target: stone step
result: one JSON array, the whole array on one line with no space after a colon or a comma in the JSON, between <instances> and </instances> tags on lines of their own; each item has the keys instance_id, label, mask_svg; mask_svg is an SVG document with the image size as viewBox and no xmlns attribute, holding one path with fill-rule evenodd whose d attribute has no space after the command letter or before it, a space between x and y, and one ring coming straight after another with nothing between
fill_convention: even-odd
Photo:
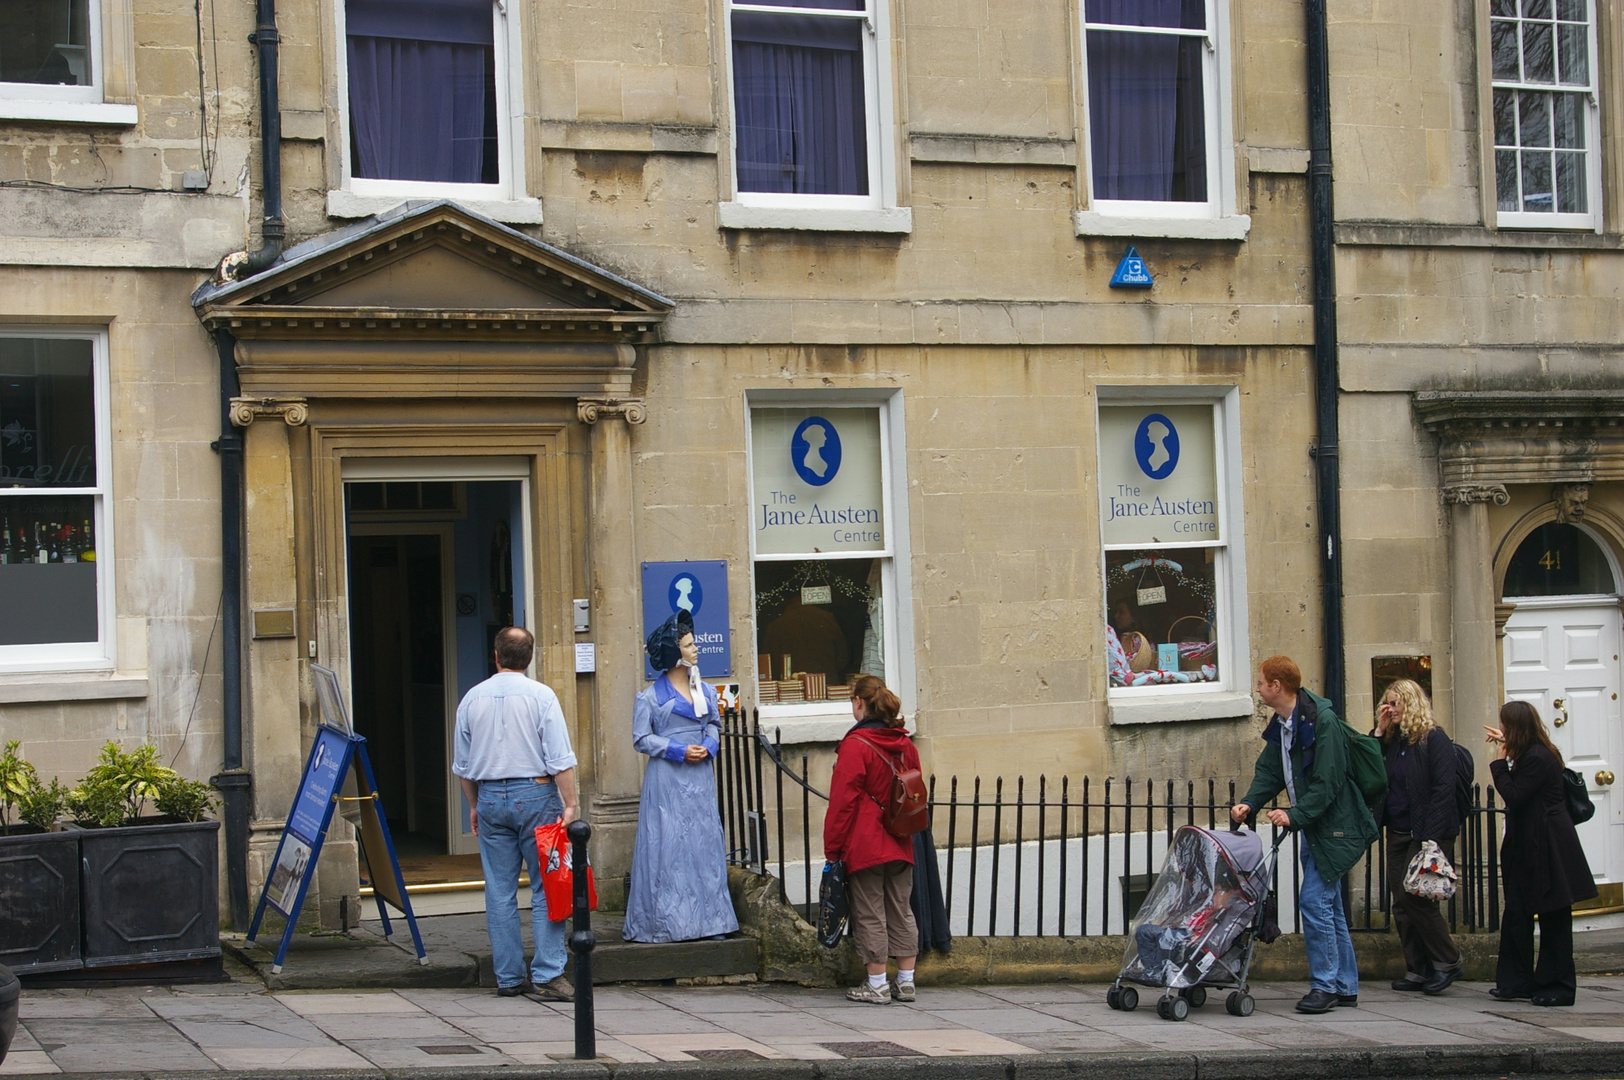
<instances>
[{"instance_id":1,"label":"stone step","mask_svg":"<svg viewBox=\"0 0 1624 1080\"><path fill-rule=\"evenodd\" d=\"M429 963L420 966L412 951L410 933L403 919L395 919L393 941L383 938L380 924L368 923L345 934L295 934L281 972L270 971L282 926L264 926L255 945L249 946L239 937L222 937L222 944L234 960L245 965L272 990L313 989L446 988L496 985L483 915L449 915L418 918ZM755 939L740 934L725 939L662 944L627 943L620 939L622 916L607 912L594 915L593 984L707 979L748 981L758 974L758 948ZM528 951L529 918L520 919ZM573 957L567 973L573 978Z\"/></svg>"}]
</instances>

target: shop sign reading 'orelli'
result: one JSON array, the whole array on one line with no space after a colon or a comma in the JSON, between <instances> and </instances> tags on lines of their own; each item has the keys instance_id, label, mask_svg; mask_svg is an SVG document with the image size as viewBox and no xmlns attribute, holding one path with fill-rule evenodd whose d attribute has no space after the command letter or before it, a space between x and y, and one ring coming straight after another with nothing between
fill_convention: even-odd
<instances>
[{"instance_id":1,"label":"shop sign reading 'orelli'","mask_svg":"<svg viewBox=\"0 0 1624 1080\"><path fill-rule=\"evenodd\" d=\"M1215 459L1214 410L1208 405L1113 406L1100 406L1100 492L1104 542L1108 545L1190 544L1221 540Z\"/></svg>"},{"instance_id":2,"label":"shop sign reading 'orelli'","mask_svg":"<svg viewBox=\"0 0 1624 1080\"><path fill-rule=\"evenodd\" d=\"M855 407L826 407L817 409L758 408L752 412L753 528L757 555L806 555L815 553L880 551L886 547L881 472L881 447L878 409Z\"/></svg>"}]
</instances>

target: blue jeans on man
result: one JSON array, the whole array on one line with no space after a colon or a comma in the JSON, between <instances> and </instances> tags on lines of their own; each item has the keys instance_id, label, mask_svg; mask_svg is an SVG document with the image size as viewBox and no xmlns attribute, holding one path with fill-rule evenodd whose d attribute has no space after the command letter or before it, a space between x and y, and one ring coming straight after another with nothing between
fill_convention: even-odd
<instances>
[{"instance_id":1,"label":"blue jeans on man","mask_svg":"<svg viewBox=\"0 0 1624 1080\"><path fill-rule=\"evenodd\" d=\"M493 952L493 964L498 987L521 987L527 980L517 904L517 882L521 864L528 869L532 892L531 915L534 949L528 981L540 987L562 973L566 962L565 921L552 922L548 917L542 886L535 828L560 820L564 806L554 783L538 783L531 779L480 781L478 801L478 839L486 886L486 921Z\"/></svg>"},{"instance_id":2,"label":"blue jeans on man","mask_svg":"<svg viewBox=\"0 0 1624 1080\"><path fill-rule=\"evenodd\" d=\"M1357 962L1342 900L1341 881L1327 884L1320 875L1308 845L1305 841L1301 847L1302 876L1298 901L1309 968L1311 988L1344 998L1356 996L1359 988Z\"/></svg>"}]
</instances>

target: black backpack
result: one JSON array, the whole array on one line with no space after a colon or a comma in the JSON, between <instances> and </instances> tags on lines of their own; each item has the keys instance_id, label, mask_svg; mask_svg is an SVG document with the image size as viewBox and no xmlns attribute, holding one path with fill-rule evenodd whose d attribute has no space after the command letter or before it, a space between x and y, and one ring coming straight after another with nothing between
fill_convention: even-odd
<instances>
[{"instance_id":1,"label":"black backpack","mask_svg":"<svg viewBox=\"0 0 1624 1080\"><path fill-rule=\"evenodd\" d=\"M1460 743L1451 741L1455 756L1457 769L1456 796L1456 806L1460 823L1463 830L1471 808L1473 786L1475 778L1475 765L1471 752Z\"/></svg>"}]
</instances>

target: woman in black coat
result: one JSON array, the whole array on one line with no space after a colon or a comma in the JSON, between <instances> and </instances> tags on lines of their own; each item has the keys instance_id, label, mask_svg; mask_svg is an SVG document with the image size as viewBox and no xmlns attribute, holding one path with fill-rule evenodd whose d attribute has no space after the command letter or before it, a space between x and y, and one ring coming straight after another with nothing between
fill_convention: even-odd
<instances>
[{"instance_id":1,"label":"woman in black coat","mask_svg":"<svg viewBox=\"0 0 1624 1080\"><path fill-rule=\"evenodd\" d=\"M1392 902L1393 920L1406 961L1406 975L1390 984L1396 990L1441 994L1460 974L1461 955L1437 900L1411 895L1403 889L1406 870L1426 840L1434 841L1453 864L1454 842L1461 828L1457 803L1457 758L1451 739L1435 724L1425 692L1414 680L1402 679L1390 684L1379 705L1376 734L1383 740L1389 786L1386 797L1376 809L1377 824L1387 830L1387 882Z\"/></svg>"},{"instance_id":2,"label":"woman in black coat","mask_svg":"<svg viewBox=\"0 0 1624 1080\"><path fill-rule=\"evenodd\" d=\"M1572 821L1566 809L1562 759L1534 708L1524 701L1510 701L1500 709L1500 729L1486 727L1489 742L1498 745L1498 756L1490 764L1493 781L1506 807L1506 826L1500 854L1505 897L1496 984L1489 993L1499 999L1529 998L1536 1006L1571 1006L1575 1001L1576 977L1572 947L1571 905L1597 896L1598 891ZM1537 966L1532 931L1536 914L1541 931Z\"/></svg>"}]
</instances>

